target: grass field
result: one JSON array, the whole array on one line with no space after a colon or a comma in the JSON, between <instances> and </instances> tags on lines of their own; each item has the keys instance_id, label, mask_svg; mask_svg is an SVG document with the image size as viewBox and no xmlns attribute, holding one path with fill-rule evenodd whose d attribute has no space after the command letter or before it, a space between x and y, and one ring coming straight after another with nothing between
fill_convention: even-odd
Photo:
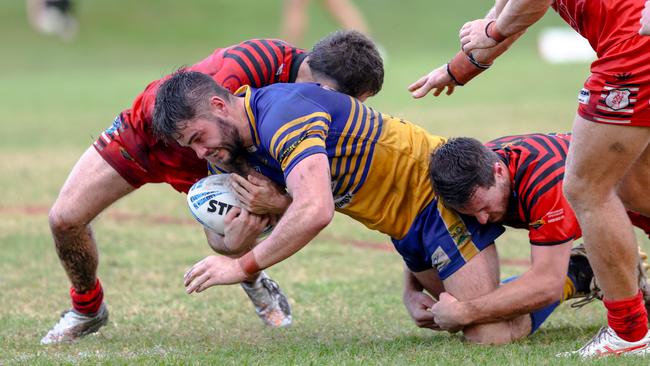
<instances>
[{"instance_id":1,"label":"grass field","mask_svg":"<svg viewBox=\"0 0 650 366\"><path fill-rule=\"evenodd\" d=\"M220 0L103 1L89 0L77 2L81 29L80 38L68 44L35 33L27 27L23 1L0 2L0 110L3 120L0 124L0 285L0 364L293 364L470 365L579 364L580 360L558 360L553 354L581 346L605 323L602 305L592 304L578 311L562 305L536 335L514 344L497 348L464 344L457 336L417 329L401 304L401 261L387 239L338 214L333 224L302 251L269 271L290 297L294 312L294 324L289 330L264 329L242 291L236 286L214 288L202 294L187 297L182 288L182 275L187 267L210 253L199 226L190 219L184 197L166 186L147 186L113 206L93 223L100 252L100 272L112 320L99 334L70 345L40 347L39 340L57 320L59 312L69 306L68 281L54 250L47 222L47 212L76 159L149 82L182 65L196 62L218 47L255 37L280 37L281 0L258 0L254 4ZM569 131L575 109L577 92L588 72L588 64L554 65L544 64L536 54L535 35L544 26L561 24L556 14L550 14L531 30L509 54L500 59L490 71L451 97L413 101L405 89L409 83L449 59L457 49L456 32L465 20L481 16L488 9L490 1L475 1L475 10L466 10L467 5L435 1L358 0L377 38L388 52L384 90L368 103L379 110L417 122L435 134L452 136L469 135L485 140L503 135L527 132ZM503 277L522 272L529 255L526 232L509 231L498 241ZM314 3L306 47L337 27ZM596 360L595 364L641 364L639 359Z\"/></svg>"}]
</instances>

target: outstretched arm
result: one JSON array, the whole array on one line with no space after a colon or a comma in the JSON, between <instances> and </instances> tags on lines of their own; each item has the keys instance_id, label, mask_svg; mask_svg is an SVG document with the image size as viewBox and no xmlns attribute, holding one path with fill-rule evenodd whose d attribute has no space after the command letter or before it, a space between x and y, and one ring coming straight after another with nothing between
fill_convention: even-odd
<instances>
[{"instance_id":1,"label":"outstretched arm","mask_svg":"<svg viewBox=\"0 0 650 366\"><path fill-rule=\"evenodd\" d=\"M451 95L454 91L456 86L464 85L479 74L491 66L494 60L506 51L525 31L525 30L509 37L505 40L492 48L475 50L467 56L461 51L448 63L441 66L422 77L408 87L413 98L421 98L428 94L431 90L434 90L433 95L437 97L446 89L446 95ZM486 19L495 20L506 4L508 0L497 0L494 7L487 13Z\"/></svg>"}]
</instances>

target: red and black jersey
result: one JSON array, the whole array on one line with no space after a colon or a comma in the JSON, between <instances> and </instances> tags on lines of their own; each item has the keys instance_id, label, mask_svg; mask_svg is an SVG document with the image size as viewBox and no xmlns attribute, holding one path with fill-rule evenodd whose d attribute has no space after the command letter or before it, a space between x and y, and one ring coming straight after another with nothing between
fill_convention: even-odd
<instances>
[{"instance_id":1,"label":"red and black jersey","mask_svg":"<svg viewBox=\"0 0 650 366\"><path fill-rule=\"evenodd\" d=\"M152 124L153 112L157 90L162 83L170 77L169 75L149 84L142 93L137 96L130 108L123 111L95 142L94 146L103 158L124 178L135 188L147 183L167 182L180 191L186 192L193 183L207 174L206 162L198 158L191 149L159 141L152 135ZM203 60L187 68L187 70L202 72L209 75L218 83L233 92L243 85L250 85L260 87L276 83L294 82L301 64L307 55L305 51L294 47L282 41L273 39L253 39L232 46L215 50L212 54Z\"/></svg>"},{"instance_id":2,"label":"red and black jersey","mask_svg":"<svg viewBox=\"0 0 650 366\"><path fill-rule=\"evenodd\" d=\"M563 186L566 158L570 141L570 135L562 134L529 134L531 135L508 136L491 141L485 145L496 152L509 169L512 192L509 209L504 224L510 226L528 229L530 242L534 245L550 245L561 244L578 238L582 235L574 212L563 195Z\"/></svg>"}]
</instances>

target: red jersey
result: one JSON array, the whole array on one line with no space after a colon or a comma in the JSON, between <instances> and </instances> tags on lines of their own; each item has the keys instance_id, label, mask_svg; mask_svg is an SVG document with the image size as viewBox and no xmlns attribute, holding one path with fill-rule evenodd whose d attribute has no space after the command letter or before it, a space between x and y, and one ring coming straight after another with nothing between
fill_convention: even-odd
<instances>
[{"instance_id":1,"label":"red jersey","mask_svg":"<svg viewBox=\"0 0 650 366\"><path fill-rule=\"evenodd\" d=\"M574 212L563 194L563 182L566 158L570 140L570 135L561 134L557 135L549 134L533 134L504 137L488 142L486 146L497 153L509 170L512 191L508 210L504 224L515 227L528 229L530 242L534 245L552 245L561 244L579 238L581 234L580 228Z\"/></svg>"},{"instance_id":2,"label":"red jersey","mask_svg":"<svg viewBox=\"0 0 650 366\"><path fill-rule=\"evenodd\" d=\"M108 129L103 132L94 144L97 151L114 169L132 185L137 188L146 183L154 183L167 182L180 191L187 192L193 183L207 174L207 162L198 158L192 150L175 144L168 144L156 140L152 133L152 118L156 95L159 86L170 77L169 75L149 84L141 94L137 96L131 108L123 111ZM304 50L296 48L280 40L268 39L255 39L225 48L218 49L205 59L187 68L189 70L201 72L211 75L216 82L233 92L243 85L259 87L275 83L294 82L301 63L307 55Z\"/></svg>"},{"instance_id":3,"label":"red jersey","mask_svg":"<svg viewBox=\"0 0 650 366\"><path fill-rule=\"evenodd\" d=\"M553 9L574 29L580 34L587 39L599 56L610 47L638 34L640 17L646 0L555 0L552 4Z\"/></svg>"}]
</instances>

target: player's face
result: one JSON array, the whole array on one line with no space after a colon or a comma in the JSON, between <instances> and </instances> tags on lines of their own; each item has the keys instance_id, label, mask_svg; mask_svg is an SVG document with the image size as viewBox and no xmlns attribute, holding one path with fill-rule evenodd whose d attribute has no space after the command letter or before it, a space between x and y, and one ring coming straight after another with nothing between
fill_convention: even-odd
<instances>
[{"instance_id":1,"label":"player's face","mask_svg":"<svg viewBox=\"0 0 650 366\"><path fill-rule=\"evenodd\" d=\"M192 148L200 159L204 159L221 166L232 166L236 159L244 153L244 149L242 139L233 123L226 120L218 116L210 115L200 117L188 123L181 131L177 140L181 146L186 146Z\"/></svg>"},{"instance_id":2,"label":"player's face","mask_svg":"<svg viewBox=\"0 0 650 366\"><path fill-rule=\"evenodd\" d=\"M481 224L501 222L505 217L507 211L510 191L508 181L497 179L496 184L488 188L482 187L478 188L470 200L463 208L457 211L467 215L474 216Z\"/></svg>"}]
</instances>

